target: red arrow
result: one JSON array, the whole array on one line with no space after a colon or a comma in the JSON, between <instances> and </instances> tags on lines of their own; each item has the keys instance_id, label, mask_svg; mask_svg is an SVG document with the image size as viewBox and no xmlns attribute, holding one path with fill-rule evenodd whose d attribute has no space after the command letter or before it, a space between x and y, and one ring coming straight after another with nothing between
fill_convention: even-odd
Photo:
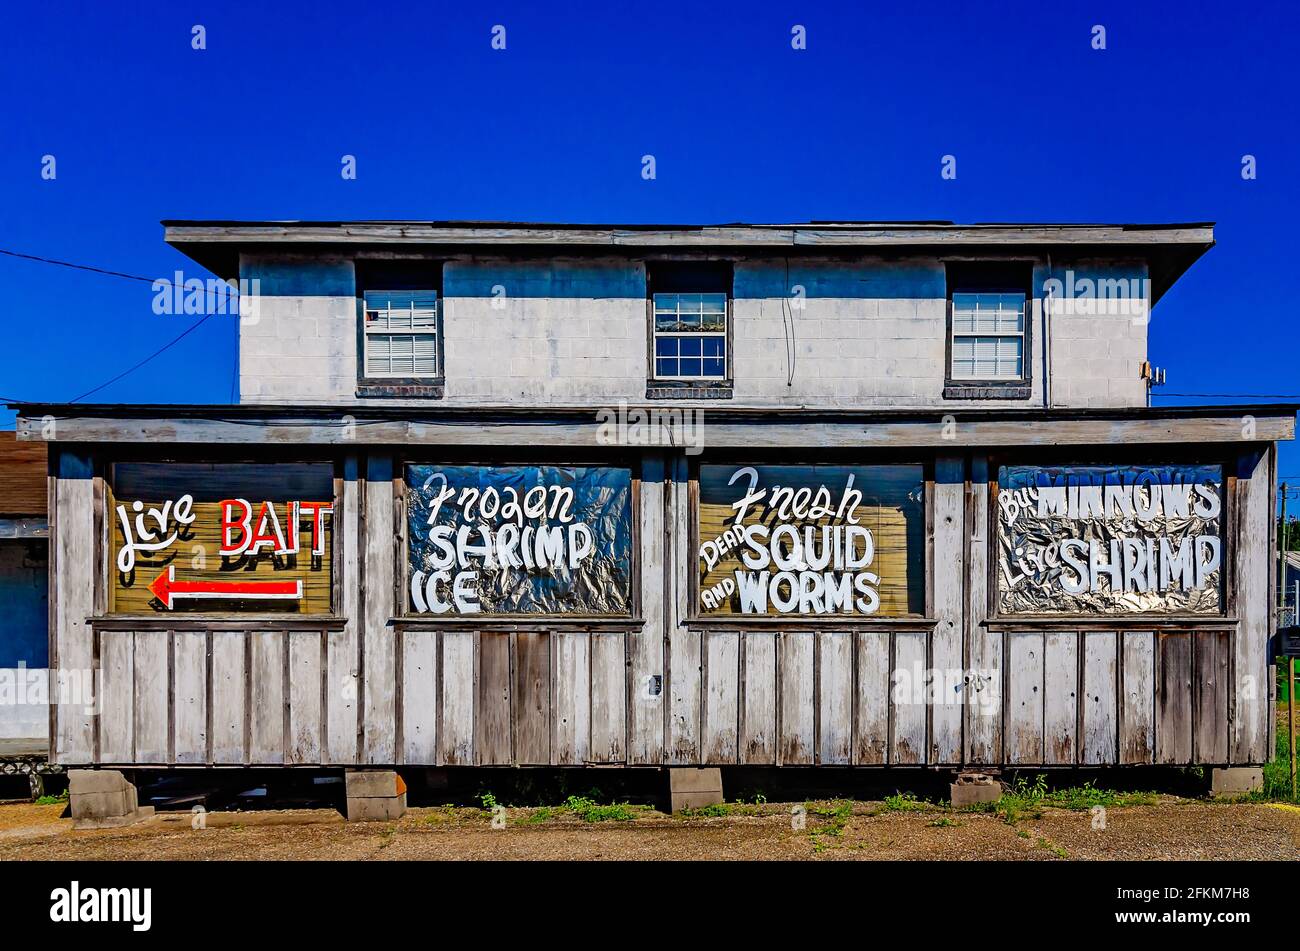
<instances>
[{"instance_id":1,"label":"red arrow","mask_svg":"<svg viewBox=\"0 0 1300 951\"><path fill-rule=\"evenodd\" d=\"M174 580L174 566L170 566L149 585L149 589L168 610L172 609L173 598L296 599L302 599L303 585L302 580L286 581L212 581Z\"/></svg>"}]
</instances>

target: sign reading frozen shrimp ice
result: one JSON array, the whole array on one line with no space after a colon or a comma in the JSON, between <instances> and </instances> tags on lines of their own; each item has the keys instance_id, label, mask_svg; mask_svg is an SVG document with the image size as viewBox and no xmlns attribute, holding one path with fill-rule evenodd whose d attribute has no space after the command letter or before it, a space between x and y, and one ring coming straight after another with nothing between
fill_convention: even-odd
<instances>
[{"instance_id":1,"label":"sign reading frozen shrimp ice","mask_svg":"<svg viewBox=\"0 0 1300 951\"><path fill-rule=\"evenodd\" d=\"M922 614L924 609L924 474L920 465L846 466L736 466L704 465L700 468L697 530L699 567L698 611L702 615L848 615L853 616Z\"/></svg>"},{"instance_id":2,"label":"sign reading frozen shrimp ice","mask_svg":"<svg viewBox=\"0 0 1300 951\"><path fill-rule=\"evenodd\" d=\"M998 610L1005 614L1222 613L1223 518L1223 474L1220 466L1191 465L1187 466L1009 466L999 469L997 503L998 549Z\"/></svg>"},{"instance_id":3,"label":"sign reading frozen shrimp ice","mask_svg":"<svg viewBox=\"0 0 1300 951\"><path fill-rule=\"evenodd\" d=\"M631 614L631 475L628 469L600 467L411 465L407 468L408 576L409 607L412 613L439 615L534 615L625 616Z\"/></svg>"}]
</instances>

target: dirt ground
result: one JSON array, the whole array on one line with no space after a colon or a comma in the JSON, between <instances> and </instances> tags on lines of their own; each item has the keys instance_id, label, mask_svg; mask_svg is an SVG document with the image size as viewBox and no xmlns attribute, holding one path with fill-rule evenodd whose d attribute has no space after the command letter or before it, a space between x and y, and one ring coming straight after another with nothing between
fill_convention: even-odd
<instances>
[{"instance_id":1,"label":"dirt ground","mask_svg":"<svg viewBox=\"0 0 1300 951\"><path fill-rule=\"evenodd\" d=\"M520 809L507 811L505 828L493 829L491 814L474 808L413 808L397 822L347 824L337 812L316 809L210 813L205 828L193 829L190 813L168 812L128 828L75 832L61 805L0 804L0 860L266 860L337 859L421 860L502 859L592 860L817 860L889 859L1092 860L1215 860L1300 859L1300 807L1257 803L1219 803L1163 797L1153 805L1113 807L1106 811L1104 829L1094 828L1097 818L1088 812L1049 808L1011 823L1000 816L933 809L897 812L876 803L854 803L835 818L811 803L802 829L794 828L790 805L735 807L736 815L676 817L636 808L634 820L587 822L570 815Z\"/></svg>"}]
</instances>

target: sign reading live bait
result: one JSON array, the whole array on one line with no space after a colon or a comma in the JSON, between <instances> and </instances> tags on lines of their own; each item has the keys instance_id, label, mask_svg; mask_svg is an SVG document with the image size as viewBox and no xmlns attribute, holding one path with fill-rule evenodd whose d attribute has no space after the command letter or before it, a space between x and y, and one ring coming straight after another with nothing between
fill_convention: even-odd
<instances>
[{"instance_id":1,"label":"sign reading live bait","mask_svg":"<svg viewBox=\"0 0 1300 951\"><path fill-rule=\"evenodd\" d=\"M702 465L699 476L699 611L701 615L906 615L924 612L924 473L920 465L850 466L738 466Z\"/></svg>"},{"instance_id":2,"label":"sign reading live bait","mask_svg":"<svg viewBox=\"0 0 1300 951\"><path fill-rule=\"evenodd\" d=\"M999 470L997 504L998 546L998 610L1005 614L1222 613L1222 471L1220 466L1183 466L1006 466Z\"/></svg>"},{"instance_id":3,"label":"sign reading live bait","mask_svg":"<svg viewBox=\"0 0 1300 951\"><path fill-rule=\"evenodd\" d=\"M409 553L409 605L412 613L442 615L533 615L626 616L631 614L631 474L629 469L599 467L411 465L406 471Z\"/></svg>"},{"instance_id":4,"label":"sign reading live bait","mask_svg":"<svg viewBox=\"0 0 1300 951\"><path fill-rule=\"evenodd\" d=\"M329 613L331 605L333 489L330 465L290 465L120 464L115 466L104 514L112 520L112 584L110 610L116 613L203 611L212 613L262 611L286 613Z\"/></svg>"}]
</instances>

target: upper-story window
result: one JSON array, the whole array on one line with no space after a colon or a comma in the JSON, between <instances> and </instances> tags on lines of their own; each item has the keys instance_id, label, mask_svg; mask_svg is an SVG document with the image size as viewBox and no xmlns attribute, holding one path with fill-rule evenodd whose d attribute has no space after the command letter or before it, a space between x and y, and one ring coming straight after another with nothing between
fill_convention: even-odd
<instances>
[{"instance_id":1,"label":"upper-story window","mask_svg":"<svg viewBox=\"0 0 1300 951\"><path fill-rule=\"evenodd\" d=\"M654 397L730 396L733 376L731 362L731 307L732 269L730 263L666 262L648 265L647 280L650 303L650 379L648 395Z\"/></svg>"},{"instance_id":2,"label":"upper-story window","mask_svg":"<svg viewBox=\"0 0 1300 951\"><path fill-rule=\"evenodd\" d=\"M358 307L359 315L358 336L359 396L441 396L444 377L444 342L442 338L441 262L398 263L358 261L357 266Z\"/></svg>"},{"instance_id":3,"label":"upper-story window","mask_svg":"<svg viewBox=\"0 0 1300 951\"><path fill-rule=\"evenodd\" d=\"M949 398L1029 398L1029 325L1032 267L1028 264L993 262L948 264L949 362L944 397Z\"/></svg>"}]
</instances>

